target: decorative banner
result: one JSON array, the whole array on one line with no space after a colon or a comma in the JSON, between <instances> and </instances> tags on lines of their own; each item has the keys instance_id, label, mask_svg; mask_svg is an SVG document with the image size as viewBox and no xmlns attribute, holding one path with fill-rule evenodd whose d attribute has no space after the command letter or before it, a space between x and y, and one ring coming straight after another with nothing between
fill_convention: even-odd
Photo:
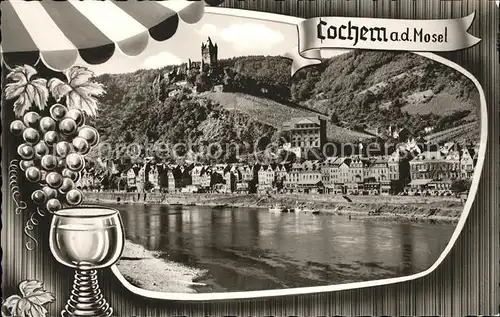
<instances>
[{"instance_id":1,"label":"decorative banner","mask_svg":"<svg viewBox=\"0 0 500 317\"><path fill-rule=\"evenodd\" d=\"M296 52L289 52L286 57L293 59L292 70L292 76L299 70L304 67L321 63L320 49L327 49L343 48L360 49L389 50L420 51L453 51L471 47L482 40L466 32L475 18L475 12L465 17L456 19L422 20L373 19L361 18L335 17L318 17L305 20L297 25L298 31L299 45Z\"/></svg>"}]
</instances>

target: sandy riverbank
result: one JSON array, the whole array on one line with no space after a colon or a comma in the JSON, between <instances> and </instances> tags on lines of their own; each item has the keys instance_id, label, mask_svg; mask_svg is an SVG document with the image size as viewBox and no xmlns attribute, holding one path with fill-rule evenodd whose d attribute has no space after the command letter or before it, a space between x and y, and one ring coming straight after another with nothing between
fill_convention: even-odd
<instances>
[{"instance_id":1,"label":"sandy riverbank","mask_svg":"<svg viewBox=\"0 0 500 317\"><path fill-rule=\"evenodd\" d=\"M295 206L295 204L306 204L310 207L318 210L323 213L331 213L341 215L349 215L354 219L372 219L423 222L429 221L434 222L447 222L456 223L462 214L464 206L460 199L452 197L424 197L402 196L349 196L347 200L342 196L316 195L255 195L250 194L244 195L206 194L147 194L145 199L141 193L139 200L137 194L127 193L85 193L85 203L116 204L118 196L121 203L127 204L134 203L168 204L208 206L244 207L253 208L266 208L277 203L287 206Z\"/></svg>"},{"instance_id":2,"label":"sandy riverbank","mask_svg":"<svg viewBox=\"0 0 500 317\"><path fill-rule=\"evenodd\" d=\"M203 285L194 281L199 278L205 275L206 271L188 267L178 263L161 259L159 253L147 250L142 246L127 240L125 244L124 251L120 260L117 265L122 275L132 284L140 288L154 291L173 292L196 293L194 287Z\"/></svg>"}]
</instances>

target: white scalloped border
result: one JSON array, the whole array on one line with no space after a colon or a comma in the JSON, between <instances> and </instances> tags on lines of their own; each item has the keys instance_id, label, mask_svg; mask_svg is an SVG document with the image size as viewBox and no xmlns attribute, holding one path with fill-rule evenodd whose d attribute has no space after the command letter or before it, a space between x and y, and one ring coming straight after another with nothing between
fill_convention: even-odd
<instances>
[{"instance_id":1,"label":"white scalloped border","mask_svg":"<svg viewBox=\"0 0 500 317\"><path fill-rule=\"evenodd\" d=\"M112 266L111 270L126 289L140 296L151 299L183 301L201 301L258 298L328 292L371 287L404 282L424 277L432 272L438 267L448 254L455 243L464 226L477 192L483 168L486 148L488 130L487 105L483 88L474 76L458 64L432 53L422 52L412 52L443 64L460 72L472 81L478 90L480 97L481 116L480 120L481 128L478 158L470 191L461 216L450 240L440 256L433 265L426 270L416 274L402 277L333 285L271 290L236 292L202 293L180 293L152 291L139 288L129 283L120 272L116 265ZM224 15L290 24L296 25L305 19L288 16L254 11L212 7L206 7L206 14ZM500 1L496 1L498 6Z\"/></svg>"}]
</instances>

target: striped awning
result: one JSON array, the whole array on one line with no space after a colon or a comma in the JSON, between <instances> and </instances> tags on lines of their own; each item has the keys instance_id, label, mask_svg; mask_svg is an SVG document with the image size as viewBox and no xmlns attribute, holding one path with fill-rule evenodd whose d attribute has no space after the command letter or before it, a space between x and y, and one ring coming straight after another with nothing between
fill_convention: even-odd
<instances>
[{"instance_id":1,"label":"striped awning","mask_svg":"<svg viewBox=\"0 0 500 317\"><path fill-rule=\"evenodd\" d=\"M86 63L94 65L103 63L110 59L116 51L120 51L126 55L135 56L141 53L147 46L149 40L164 41L170 38L175 34L180 20L190 24L198 22L203 17L205 1L170 0L160 1L124 1L112 0L90 1L59 1L47 0L37 1L7 0L0 3L2 36L1 48L3 63L9 67L26 64L35 65L41 60L49 68L58 71L72 67L79 55Z\"/></svg>"}]
</instances>

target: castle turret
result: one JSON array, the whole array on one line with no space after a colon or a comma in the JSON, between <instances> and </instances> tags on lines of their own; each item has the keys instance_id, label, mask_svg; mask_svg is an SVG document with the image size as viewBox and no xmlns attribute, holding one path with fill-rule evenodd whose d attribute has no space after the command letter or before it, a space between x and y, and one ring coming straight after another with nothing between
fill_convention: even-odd
<instances>
[{"instance_id":1,"label":"castle turret","mask_svg":"<svg viewBox=\"0 0 500 317\"><path fill-rule=\"evenodd\" d=\"M218 46L212 42L211 38L209 36L207 43L202 43L201 47L201 51L202 59L201 65L202 71L206 64L209 68L213 68L217 67L218 55Z\"/></svg>"}]
</instances>

